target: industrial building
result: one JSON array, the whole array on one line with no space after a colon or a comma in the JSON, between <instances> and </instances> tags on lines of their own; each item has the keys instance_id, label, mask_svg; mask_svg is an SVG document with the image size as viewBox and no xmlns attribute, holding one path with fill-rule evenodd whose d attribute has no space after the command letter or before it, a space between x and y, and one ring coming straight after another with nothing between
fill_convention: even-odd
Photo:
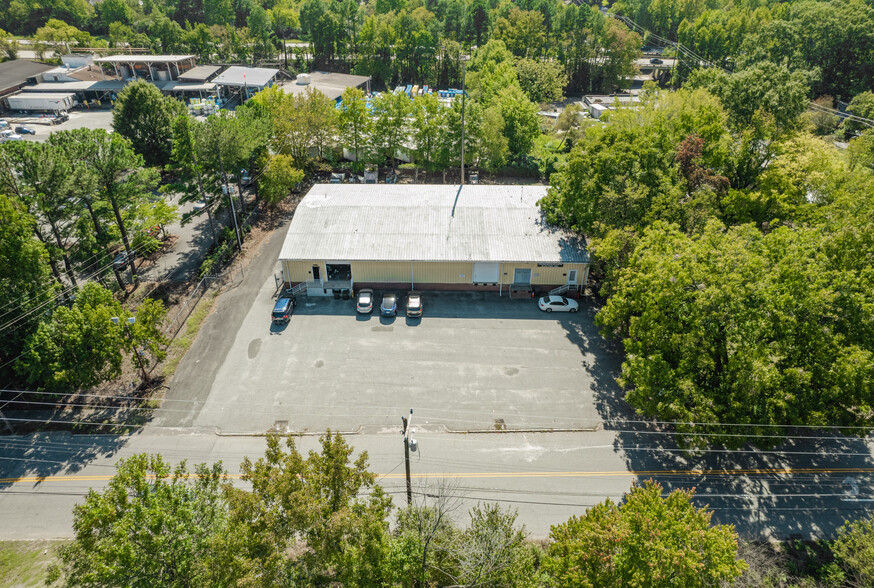
<instances>
[{"instance_id":1,"label":"industrial building","mask_svg":"<svg viewBox=\"0 0 874 588\"><path fill-rule=\"evenodd\" d=\"M360 88L366 93L370 93L370 85L371 77L347 74L326 72L299 73L294 82L283 85L282 89L285 93L295 95L303 94L309 89L318 90L328 98L335 101L339 100L344 91L348 88Z\"/></svg>"},{"instance_id":2,"label":"industrial building","mask_svg":"<svg viewBox=\"0 0 874 588\"><path fill-rule=\"evenodd\" d=\"M279 256L286 287L315 296L342 294L361 288L436 290L483 290L531 296L563 285L574 291L586 284L590 257L581 238L548 224L537 202L546 195L546 186L465 185L370 185L316 184L297 207Z\"/></svg>"},{"instance_id":3,"label":"industrial building","mask_svg":"<svg viewBox=\"0 0 874 588\"><path fill-rule=\"evenodd\" d=\"M227 101L238 96L241 103L246 101L258 92L273 85L279 73L279 69L253 67L231 66L214 79L213 83L219 88L219 96Z\"/></svg>"},{"instance_id":4,"label":"industrial building","mask_svg":"<svg viewBox=\"0 0 874 588\"><path fill-rule=\"evenodd\" d=\"M43 64L28 60L19 59L9 61L0 63L0 97L4 97L18 91L25 86L39 81L42 73L52 70L55 66Z\"/></svg>"},{"instance_id":5,"label":"industrial building","mask_svg":"<svg viewBox=\"0 0 874 588\"><path fill-rule=\"evenodd\" d=\"M178 80L180 75L195 67L196 55L114 55L94 59L94 63L110 65L119 79L134 79L141 78L152 82Z\"/></svg>"}]
</instances>

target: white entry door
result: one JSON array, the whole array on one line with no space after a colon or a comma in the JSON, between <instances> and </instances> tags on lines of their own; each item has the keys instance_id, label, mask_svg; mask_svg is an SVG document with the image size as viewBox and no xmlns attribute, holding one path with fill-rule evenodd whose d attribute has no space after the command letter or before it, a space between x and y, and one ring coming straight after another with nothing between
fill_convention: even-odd
<instances>
[{"instance_id":1,"label":"white entry door","mask_svg":"<svg viewBox=\"0 0 874 588\"><path fill-rule=\"evenodd\" d=\"M568 270L567 277L567 285L577 285L577 280L578 270L574 269Z\"/></svg>"}]
</instances>

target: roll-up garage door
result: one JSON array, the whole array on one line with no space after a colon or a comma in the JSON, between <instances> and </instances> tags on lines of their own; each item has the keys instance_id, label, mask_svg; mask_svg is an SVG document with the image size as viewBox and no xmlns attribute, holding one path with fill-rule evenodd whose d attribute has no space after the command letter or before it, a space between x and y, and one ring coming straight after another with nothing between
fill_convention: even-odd
<instances>
[{"instance_id":1,"label":"roll-up garage door","mask_svg":"<svg viewBox=\"0 0 874 588\"><path fill-rule=\"evenodd\" d=\"M499 281L500 263L474 263L473 268L473 283L492 283L497 284Z\"/></svg>"}]
</instances>

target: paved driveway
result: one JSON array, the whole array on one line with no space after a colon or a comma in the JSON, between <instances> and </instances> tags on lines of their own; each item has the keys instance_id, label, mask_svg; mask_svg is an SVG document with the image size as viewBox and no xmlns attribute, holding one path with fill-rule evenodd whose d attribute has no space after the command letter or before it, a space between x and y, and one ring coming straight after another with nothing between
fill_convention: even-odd
<instances>
[{"instance_id":1,"label":"paved driveway","mask_svg":"<svg viewBox=\"0 0 874 588\"><path fill-rule=\"evenodd\" d=\"M270 326L275 287L272 276L260 288L236 333L221 333L234 339L227 354L212 373L204 373L202 378L213 378L207 394L181 402L166 402L156 421L163 425L200 427L228 433L262 433L276 426L293 431L388 431L400 426L400 416L415 408L414 423L419 430L572 429L594 426L599 419L594 407L593 393L615 392L616 358L603 350L586 301L580 313L571 315L541 313L533 300L513 300L490 293L426 293L424 319L356 316L352 300L299 297L296 313L285 327ZM167 398L185 398L185 392L172 386ZM223 321L220 311L208 320Z\"/></svg>"}]
</instances>

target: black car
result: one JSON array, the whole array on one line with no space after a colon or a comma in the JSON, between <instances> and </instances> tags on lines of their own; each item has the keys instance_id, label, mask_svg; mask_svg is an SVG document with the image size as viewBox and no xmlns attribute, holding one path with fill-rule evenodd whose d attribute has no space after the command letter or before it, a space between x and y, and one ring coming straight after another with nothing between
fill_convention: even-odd
<instances>
[{"instance_id":1,"label":"black car","mask_svg":"<svg viewBox=\"0 0 874 588\"><path fill-rule=\"evenodd\" d=\"M275 304L272 313L272 320L273 324L284 324L289 321L296 305L296 301L294 297L280 297Z\"/></svg>"},{"instance_id":2,"label":"black car","mask_svg":"<svg viewBox=\"0 0 874 588\"><path fill-rule=\"evenodd\" d=\"M22 135L27 134L31 135L35 135L36 133L37 132L33 129L29 127L22 126L18 126L16 127L15 128L15 132Z\"/></svg>"},{"instance_id":3,"label":"black car","mask_svg":"<svg viewBox=\"0 0 874 588\"><path fill-rule=\"evenodd\" d=\"M649 60L650 64L658 65L664 63L662 59L658 58L652 58Z\"/></svg>"},{"instance_id":4,"label":"black car","mask_svg":"<svg viewBox=\"0 0 874 588\"><path fill-rule=\"evenodd\" d=\"M382 316L397 316L397 293L385 293L383 296L380 308L380 312Z\"/></svg>"}]
</instances>

